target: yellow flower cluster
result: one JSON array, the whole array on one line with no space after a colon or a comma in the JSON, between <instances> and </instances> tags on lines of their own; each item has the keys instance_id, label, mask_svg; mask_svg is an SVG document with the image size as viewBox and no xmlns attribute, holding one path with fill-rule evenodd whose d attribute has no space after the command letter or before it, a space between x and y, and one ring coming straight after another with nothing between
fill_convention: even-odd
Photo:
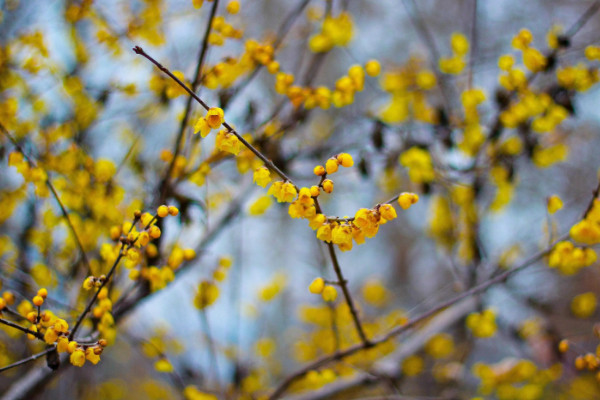
<instances>
[{"instance_id":1,"label":"yellow flower cluster","mask_svg":"<svg viewBox=\"0 0 600 400\"><path fill-rule=\"evenodd\" d=\"M329 15L326 16L323 22L320 32L312 36L309 41L309 46L310 50L316 53L326 52L330 50L335 46L346 46L352 38L353 34L353 22L350 14L346 12L342 12L336 17Z\"/></svg>"},{"instance_id":2,"label":"yellow flower cluster","mask_svg":"<svg viewBox=\"0 0 600 400\"><path fill-rule=\"evenodd\" d=\"M242 31L233 27L231 24L227 23L225 17L221 16L216 16L213 20L211 31L209 35L208 40L209 44L215 46L224 46L226 38L235 39L241 39L243 35ZM230 14L235 14L239 9L239 2L230 2L234 5L230 8L235 12ZM235 4L237 4L237 11L236 8ZM228 11L230 7L228 4Z\"/></svg>"},{"instance_id":3,"label":"yellow flower cluster","mask_svg":"<svg viewBox=\"0 0 600 400\"><path fill-rule=\"evenodd\" d=\"M492 396L501 400L520 399L543 399L546 386L559 379L562 374L562 365L558 363L553 365L546 369L540 369L531 360L523 359L508 358L496 364L485 364L480 362L473 365L472 371L481 381L479 392L483 395L486 396Z\"/></svg>"},{"instance_id":4,"label":"yellow flower cluster","mask_svg":"<svg viewBox=\"0 0 600 400\"><path fill-rule=\"evenodd\" d=\"M462 140L458 143L458 148L470 156L476 155L479 149L485 140L485 136L482 132L482 128L479 123L480 120L477 106L484 102L486 98L484 92L480 89L470 89L463 92L461 96L465 116Z\"/></svg>"},{"instance_id":5,"label":"yellow flower cluster","mask_svg":"<svg viewBox=\"0 0 600 400\"><path fill-rule=\"evenodd\" d=\"M316 107L323 109L328 109L332 104L338 108L353 104L355 93L364 90L365 75L375 76L379 73L380 67L379 63L375 60L370 60L363 66L356 64L350 67L347 75L340 77L336 82L333 90L325 86L320 86L316 88L298 86L293 84L295 79L293 75L284 72L280 72L276 74L275 88L276 92L287 96L294 107L298 107L302 105L307 109L312 109Z\"/></svg>"},{"instance_id":6,"label":"yellow flower cluster","mask_svg":"<svg viewBox=\"0 0 600 400\"><path fill-rule=\"evenodd\" d=\"M279 63L273 59L274 49L272 45L268 43L260 43L254 39L250 39L245 42L244 51L238 58L229 57L209 68L203 76L203 85L210 89L227 88L232 86L238 79L251 71L258 65L263 65L267 67L268 72L274 74L279 71Z\"/></svg>"},{"instance_id":7,"label":"yellow flower cluster","mask_svg":"<svg viewBox=\"0 0 600 400\"><path fill-rule=\"evenodd\" d=\"M218 263L212 274L212 280L202 280L198 286L196 294L194 298L194 303L195 307L201 310L206 308L213 304L219 297L220 293L219 287L217 286L216 282L220 282L224 281L229 270L232 264L232 259L229 257L221 257L218 261Z\"/></svg>"},{"instance_id":8,"label":"yellow flower cluster","mask_svg":"<svg viewBox=\"0 0 600 400\"><path fill-rule=\"evenodd\" d=\"M163 2L160 0L143 2L144 7L140 9L139 14L129 23L127 35L133 39L138 38L146 40L149 43L154 46L158 46L165 43L165 37L162 29L163 21L162 11L164 8ZM75 11L71 11L71 15L75 16L82 13Z\"/></svg>"},{"instance_id":9,"label":"yellow flower cluster","mask_svg":"<svg viewBox=\"0 0 600 400\"><path fill-rule=\"evenodd\" d=\"M572 275L578 272L579 270L592 264L596 261L597 256L594 250L590 248L575 247L572 242L566 241L561 241L556 244L549 255L548 264L550 268L556 268L563 274L568 275Z\"/></svg>"},{"instance_id":10,"label":"yellow flower cluster","mask_svg":"<svg viewBox=\"0 0 600 400\"><path fill-rule=\"evenodd\" d=\"M439 195L435 195L432 199L430 204L429 233L436 241L440 245L449 248L454 242L454 220L448 199L446 197Z\"/></svg>"},{"instance_id":11,"label":"yellow flower cluster","mask_svg":"<svg viewBox=\"0 0 600 400\"><path fill-rule=\"evenodd\" d=\"M500 120L505 127L510 128L515 128L530 120L532 130L539 133L551 132L568 117L568 111L563 107L554 103L550 96L545 93L537 94L531 91L524 91L519 94L519 99L511 104L508 108L501 113Z\"/></svg>"},{"instance_id":12,"label":"yellow flower cluster","mask_svg":"<svg viewBox=\"0 0 600 400\"><path fill-rule=\"evenodd\" d=\"M501 70L505 71L505 73L499 76L499 84L508 91L521 91L527 88L527 78L523 70L518 68L513 68L515 61L513 55L501 55L498 60L498 65Z\"/></svg>"},{"instance_id":13,"label":"yellow flower cluster","mask_svg":"<svg viewBox=\"0 0 600 400\"><path fill-rule=\"evenodd\" d=\"M494 198L490 206L490 210L495 211L500 211L509 204L512 198L515 187L509 170L503 166L498 165L491 168L490 173L491 181L498 187Z\"/></svg>"},{"instance_id":14,"label":"yellow flower cluster","mask_svg":"<svg viewBox=\"0 0 600 400\"><path fill-rule=\"evenodd\" d=\"M546 168L551 166L559 162L565 161L568 156L569 150L568 146L562 142L557 144L548 146L549 147L543 147L539 145L535 146L533 151L532 160L535 165L540 168Z\"/></svg>"},{"instance_id":15,"label":"yellow flower cluster","mask_svg":"<svg viewBox=\"0 0 600 400\"><path fill-rule=\"evenodd\" d=\"M341 166L348 168L353 166L354 162L352 156L347 153L341 153L333 157L332 157L326 161L325 167L318 165L313 169L313 173L318 176L324 176L327 174L332 174L338 171L338 167Z\"/></svg>"},{"instance_id":16,"label":"yellow flower cluster","mask_svg":"<svg viewBox=\"0 0 600 400\"><path fill-rule=\"evenodd\" d=\"M296 187L290 182L276 181L269 186L268 194L272 195L276 198L278 202L286 202L290 203L294 201L298 194Z\"/></svg>"},{"instance_id":17,"label":"yellow flower cluster","mask_svg":"<svg viewBox=\"0 0 600 400\"><path fill-rule=\"evenodd\" d=\"M313 280L309 286L309 291L314 294L320 294L324 301L331 302L335 301L337 297L337 291L335 287L331 285L325 283L324 278L318 277Z\"/></svg>"},{"instance_id":18,"label":"yellow flower cluster","mask_svg":"<svg viewBox=\"0 0 600 400\"><path fill-rule=\"evenodd\" d=\"M28 329L36 334L27 333L28 338L32 340L36 338L42 338L45 343L49 345L56 345L56 348L59 353L70 352L70 362L74 365L79 367L83 366L86 360L96 364L100 361L100 356L104 347L108 344L107 340L103 339L98 340L95 344L89 345L80 345L75 341L69 339L69 325L64 319L58 318L51 310L40 311L41 306L43 305L48 293L45 288L41 288L33 298L32 303L37 307L37 311L33 310L31 303L25 301L16 309L32 324ZM6 291L0 301L0 311L15 300ZM102 330L100 324L98 329Z\"/></svg>"},{"instance_id":19,"label":"yellow flower cluster","mask_svg":"<svg viewBox=\"0 0 600 400\"><path fill-rule=\"evenodd\" d=\"M538 50L532 47L531 44L533 37L530 31L526 29L522 29L512 40L512 46L522 52L523 63L531 72L538 72L544 70L547 64L547 61L543 54Z\"/></svg>"},{"instance_id":20,"label":"yellow flower cluster","mask_svg":"<svg viewBox=\"0 0 600 400\"><path fill-rule=\"evenodd\" d=\"M440 58L439 63L439 68L443 73L450 74L458 74L462 72L466 65L465 58L469 51L469 41L462 33L452 33L450 42L453 55L452 57Z\"/></svg>"},{"instance_id":21,"label":"yellow flower cluster","mask_svg":"<svg viewBox=\"0 0 600 400\"><path fill-rule=\"evenodd\" d=\"M435 110L427 101L426 94L436 86L436 78L433 72L424 68L424 62L416 58L410 58L405 65L398 69L384 73L380 83L381 88L391 96L389 104L383 109L380 115L383 122L390 123L400 123L406 120L410 117L422 122L429 123L433 123L436 121Z\"/></svg>"},{"instance_id":22,"label":"yellow flower cluster","mask_svg":"<svg viewBox=\"0 0 600 400\"><path fill-rule=\"evenodd\" d=\"M16 168L18 172L22 175L25 182L33 183L35 187L35 192L37 196L46 197L49 195L49 191L46 185L48 179L47 174L44 169L38 166L34 167L26 160L21 152L16 151L9 154L8 161L8 165Z\"/></svg>"},{"instance_id":23,"label":"yellow flower cluster","mask_svg":"<svg viewBox=\"0 0 600 400\"><path fill-rule=\"evenodd\" d=\"M487 309L479 313L475 312L468 315L466 320L466 324L467 328L471 331L474 336L480 338L487 338L491 337L495 335L497 329L496 320L496 316L495 312L491 309Z\"/></svg>"},{"instance_id":24,"label":"yellow flower cluster","mask_svg":"<svg viewBox=\"0 0 600 400\"><path fill-rule=\"evenodd\" d=\"M337 377L335 373L332 369L324 369L320 371L314 370L309 371L304 378L304 383L306 387L315 390L335 381Z\"/></svg>"},{"instance_id":25,"label":"yellow flower cluster","mask_svg":"<svg viewBox=\"0 0 600 400\"><path fill-rule=\"evenodd\" d=\"M575 66L567 66L557 69L556 76L558 83L564 88L581 92L586 91L596 84L600 79L600 75L597 68L590 68L584 64L580 64Z\"/></svg>"},{"instance_id":26,"label":"yellow flower cluster","mask_svg":"<svg viewBox=\"0 0 600 400\"><path fill-rule=\"evenodd\" d=\"M399 162L408 169L409 178L416 183L427 183L433 181L435 177L435 173L430 153L426 149L414 146L400 154Z\"/></svg>"},{"instance_id":27,"label":"yellow flower cluster","mask_svg":"<svg viewBox=\"0 0 600 400\"><path fill-rule=\"evenodd\" d=\"M578 242L588 245L594 245L600 243L600 199L594 199L592 206L585 218L574 225L571 228L569 233L572 239Z\"/></svg>"}]
</instances>

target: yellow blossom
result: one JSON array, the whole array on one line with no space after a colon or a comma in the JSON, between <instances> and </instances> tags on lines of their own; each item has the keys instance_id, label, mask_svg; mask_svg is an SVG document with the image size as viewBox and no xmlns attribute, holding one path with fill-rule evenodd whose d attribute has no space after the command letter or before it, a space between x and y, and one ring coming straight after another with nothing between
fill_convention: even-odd
<instances>
[{"instance_id":1,"label":"yellow blossom","mask_svg":"<svg viewBox=\"0 0 600 400\"><path fill-rule=\"evenodd\" d=\"M215 129L219 128L224 121L224 113L222 109L217 107L211 107L213 108L209 108L205 117L206 121L208 125L211 129Z\"/></svg>"}]
</instances>

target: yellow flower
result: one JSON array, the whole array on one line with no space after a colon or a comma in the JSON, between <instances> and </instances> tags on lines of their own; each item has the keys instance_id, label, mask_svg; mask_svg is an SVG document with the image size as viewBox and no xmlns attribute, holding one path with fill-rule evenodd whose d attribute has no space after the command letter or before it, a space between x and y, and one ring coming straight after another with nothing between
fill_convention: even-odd
<instances>
[{"instance_id":1,"label":"yellow flower","mask_svg":"<svg viewBox=\"0 0 600 400\"><path fill-rule=\"evenodd\" d=\"M592 292L587 292L581 294L574 297L571 303L571 310L576 317L581 318L587 318L591 316L595 313L597 304L597 300L595 294Z\"/></svg>"},{"instance_id":2,"label":"yellow flower","mask_svg":"<svg viewBox=\"0 0 600 400\"><path fill-rule=\"evenodd\" d=\"M337 296L337 291L335 287L330 285L326 285L323 289L323 290L321 294L324 301L328 302L332 302L336 300Z\"/></svg>"},{"instance_id":3,"label":"yellow flower","mask_svg":"<svg viewBox=\"0 0 600 400\"><path fill-rule=\"evenodd\" d=\"M546 67L547 61L546 59L540 51L531 47L527 47L523 52L523 63L529 70L533 72L537 72L542 70Z\"/></svg>"},{"instance_id":4,"label":"yellow flower","mask_svg":"<svg viewBox=\"0 0 600 400\"><path fill-rule=\"evenodd\" d=\"M68 331L69 327L68 323L63 319L57 318L54 323L54 328L56 331L57 332L61 333L65 333Z\"/></svg>"},{"instance_id":5,"label":"yellow flower","mask_svg":"<svg viewBox=\"0 0 600 400\"><path fill-rule=\"evenodd\" d=\"M444 358L449 356L454 350L454 345L452 337L448 334L444 333L440 333L433 336L428 340L425 346L425 350L428 354L434 358Z\"/></svg>"},{"instance_id":6,"label":"yellow flower","mask_svg":"<svg viewBox=\"0 0 600 400\"><path fill-rule=\"evenodd\" d=\"M220 127L223 123L224 121L224 112L221 108L215 107L211 107L213 108L209 108L205 117L206 120L208 125L211 129L216 129Z\"/></svg>"},{"instance_id":7,"label":"yellow flower","mask_svg":"<svg viewBox=\"0 0 600 400\"><path fill-rule=\"evenodd\" d=\"M525 50L529 45L533 39L532 35L530 31L526 29L521 29L519 33L513 38L512 42L512 46L517 49L521 50Z\"/></svg>"},{"instance_id":8,"label":"yellow flower","mask_svg":"<svg viewBox=\"0 0 600 400\"><path fill-rule=\"evenodd\" d=\"M356 213L354 219L353 224L360 229L363 234L368 238L372 238L377 234L379 226L379 221L375 212L371 209L361 208Z\"/></svg>"},{"instance_id":9,"label":"yellow flower","mask_svg":"<svg viewBox=\"0 0 600 400\"><path fill-rule=\"evenodd\" d=\"M331 174L335 173L338 169L339 163L338 165L338 160L333 158L331 158L327 160L325 168L327 174Z\"/></svg>"},{"instance_id":10,"label":"yellow flower","mask_svg":"<svg viewBox=\"0 0 600 400\"><path fill-rule=\"evenodd\" d=\"M160 358L154 363L154 367L156 371L164 373L168 373L173 372L174 369L171 363L165 358Z\"/></svg>"},{"instance_id":11,"label":"yellow flower","mask_svg":"<svg viewBox=\"0 0 600 400\"><path fill-rule=\"evenodd\" d=\"M339 164L346 168L351 167L355 164L351 155L347 153L340 153L336 158Z\"/></svg>"},{"instance_id":12,"label":"yellow flower","mask_svg":"<svg viewBox=\"0 0 600 400\"><path fill-rule=\"evenodd\" d=\"M226 129L223 129L218 132L216 139L216 146L219 150L231 153L236 155L240 152L242 144L239 140L236 135L232 133L227 131Z\"/></svg>"},{"instance_id":13,"label":"yellow flower","mask_svg":"<svg viewBox=\"0 0 600 400\"><path fill-rule=\"evenodd\" d=\"M365 70L366 74L372 77L375 77L379 75L381 70L381 66L379 62L373 59L366 62L365 66Z\"/></svg>"},{"instance_id":14,"label":"yellow flower","mask_svg":"<svg viewBox=\"0 0 600 400\"><path fill-rule=\"evenodd\" d=\"M57 347L57 351L60 353L67 352L68 344L69 342L67 337L66 336L62 336L58 338Z\"/></svg>"},{"instance_id":15,"label":"yellow flower","mask_svg":"<svg viewBox=\"0 0 600 400\"><path fill-rule=\"evenodd\" d=\"M385 287L380 280L374 279L369 279L364 285L361 292L363 297L367 303L373 306L378 307L384 306L387 302L389 298L388 292Z\"/></svg>"},{"instance_id":16,"label":"yellow flower","mask_svg":"<svg viewBox=\"0 0 600 400\"><path fill-rule=\"evenodd\" d=\"M199 309L203 309L211 305L218 299L219 295L219 289L214 283L207 281L203 281L199 284L197 293L194 299L194 303L195 307Z\"/></svg>"},{"instance_id":17,"label":"yellow flower","mask_svg":"<svg viewBox=\"0 0 600 400\"><path fill-rule=\"evenodd\" d=\"M158 217L164 218L165 217L168 215L168 208L166 205L162 205L158 207L157 212Z\"/></svg>"},{"instance_id":18,"label":"yellow flower","mask_svg":"<svg viewBox=\"0 0 600 400\"><path fill-rule=\"evenodd\" d=\"M495 320L495 314L493 310L488 309L478 313L472 313L468 315L466 321L466 325L475 337L484 338L488 338L494 336L496 332L497 328Z\"/></svg>"},{"instance_id":19,"label":"yellow flower","mask_svg":"<svg viewBox=\"0 0 600 400\"><path fill-rule=\"evenodd\" d=\"M323 278L319 277L313 280L309 286L309 291L314 294L320 294L323 292L325 285Z\"/></svg>"},{"instance_id":20,"label":"yellow flower","mask_svg":"<svg viewBox=\"0 0 600 400\"><path fill-rule=\"evenodd\" d=\"M200 117L194 126L194 134L200 133L203 138L207 136L210 133L211 129L205 117Z\"/></svg>"},{"instance_id":21,"label":"yellow flower","mask_svg":"<svg viewBox=\"0 0 600 400\"><path fill-rule=\"evenodd\" d=\"M52 328L48 328L45 333L44 337L44 341L48 344L51 345L55 343L58 338L58 333Z\"/></svg>"},{"instance_id":22,"label":"yellow flower","mask_svg":"<svg viewBox=\"0 0 600 400\"><path fill-rule=\"evenodd\" d=\"M424 368L424 363L423 358L417 355L412 355L405 358L402 363L402 370L403 374L409 377L416 376L422 372Z\"/></svg>"},{"instance_id":23,"label":"yellow flower","mask_svg":"<svg viewBox=\"0 0 600 400\"><path fill-rule=\"evenodd\" d=\"M388 204L382 204L379 208L379 212L382 218L383 218L388 221L395 219L397 216L397 214L395 210L392 205Z\"/></svg>"},{"instance_id":24,"label":"yellow flower","mask_svg":"<svg viewBox=\"0 0 600 400\"><path fill-rule=\"evenodd\" d=\"M95 349L97 348L89 347L85 350L85 358L93 364L96 365L100 360L100 355L95 353ZM73 355L70 356L73 357Z\"/></svg>"},{"instance_id":25,"label":"yellow flower","mask_svg":"<svg viewBox=\"0 0 600 400\"><path fill-rule=\"evenodd\" d=\"M327 193L332 193L334 188L334 184L332 180L326 179L325 179L322 184L323 190Z\"/></svg>"},{"instance_id":26,"label":"yellow flower","mask_svg":"<svg viewBox=\"0 0 600 400\"><path fill-rule=\"evenodd\" d=\"M258 168L254 171L253 180L255 182L260 186L264 188L265 188L268 183L271 182L271 178L269 169L263 166L263 167Z\"/></svg>"},{"instance_id":27,"label":"yellow flower","mask_svg":"<svg viewBox=\"0 0 600 400\"><path fill-rule=\"evenodd\" d=\"M268 194L272 195L276 198L278 202L292 202L296 198L297 194L296 188L289 182L284 182L278 181L273 183L269 189Z\"/></svg>"},{"instance_id":28,"label":"yellow flower","mask_svg":"<svg viewBox=\"0 0 600 400\"><path fill-rule=\"evenodd\" d=\"M405 192L401 193L398 199L398 203L401 207L403 209L407 209L411 207L411 205L412 205L418 202L419 198L418 194L408 192Z\"/></svg>"},{"instance_id":29,"label":"yellow flower","mask_svg":"<svg viewBox=\"0 0 600 400\"><path fill-rule=\"evenodd\" d=\"M469 42L465 35L458 33L453 33L451 36L451 46L454 53L460 56L466 55L469 50Z\"/></svg>"},{"instance_id":30,"label":"yellow flower","mask_svg":"<svg viewBox=\"0 0 600 400\"><path fill-rule=\"evenodd\" d=\"M231 14L236 14L238 13L240 9L240 5L239 1L235 0L233 0L228 3L226 7L227 12Z\"/></svg>"},{"instance_id":31,"label":"yellow flower","mask_svg":"<svg viewBox=\"0 0 600 400\"><path fill-rule=\"evenodd\" d=\"M563 203L559 196L555 195L553 195L548 198L547 203L547 208L549 213L552 214L563 208Z\"/></svg>"},{"instance_id":32,"label":"yellow flower","mask_svg":"<svg viewBox=\"0 0 600 400\"><path fill-rule=\"evenodd\" d=\"M432 181L435 177L431 156L427 150L414 146L402 153L399 158L399 162L408 169L409 178L416 183L426 183Z\"/></svg>"},{"instance_id":33,"label":"yellow flower","mask_svg":"<svg viewBox=\"0 0 600 400\"><path fill-rule=\"evenodd\" d=\"M514 64L515 61L513 56L511 55L506 54L499 57L498 62L498 67L502 70L507 71L511 69Z\"/></svg>"},{"instance_id":34,"label":"yellow flower","mask_svg":"<svg viewBox=\"0 0 600 400\"><path fill-rule=\"evenodd\" d=\"M578 242L590 245L600 243L600 224L599 224L588 219L585 219L575 224L570 230L570 235L572 239Z\"/></svg>"},{"instance_id":35,"label":"yellow flower","mask_svg":"<svg viewBox=\"0 0 600 400\"><path fill-rule=\"evenodd\" d=\"M253 216L255 216L262 215L270 206L272 204L272 200L270 196L266 195L267 196L262 196L258 198L255 202L251 204L248 210L249 214Z\"/></svg>"},{"instance_id":36,"label":"yellow flower","mask_svg":"<svg viewBox=\"0 0 600 400\"><path fill-rule=\"evenodd\" d=\"M72 352L70 357L70 361L74 366L81 367L85 364L86 356L84 352L80 347Z\"/></svg>"}]
</instances>

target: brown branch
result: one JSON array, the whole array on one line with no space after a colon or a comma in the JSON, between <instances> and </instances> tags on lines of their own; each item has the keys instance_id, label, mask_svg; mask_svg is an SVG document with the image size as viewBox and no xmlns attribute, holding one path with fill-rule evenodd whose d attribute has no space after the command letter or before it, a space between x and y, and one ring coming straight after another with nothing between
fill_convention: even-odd
<instances>
[{"instance_id":1,"label":"brown branch","mask_svg":"<svg viewBox=\"0 0 600 400\"><path fill-rule=\"evenodd\" d=\"M33 355L24 359L20 360L16 362L0 368L0 373L5 371L19 366L30 362L38 359L55 350L56 346L50 346L45 350L39 353Z\"/></svg>"},{"instance_id":2,"label":"brown branch","mask_svg":"<svg viewBox=\"0 0 600 400\"><path fill-rule=\"evenodd\" d=\"M273 44L274 51L276 51L291 28L295 20L301 15L303 10L311 0L302 0L298 6L288 15L280 27L279 27L275 42ZM230 92L228 100L228 104L231 104L234 97L244 90L249 84L259 73L263 66L262 64L258 64L250 75L234 89Z\"/></svg>"},{"instance_id":3,"label":"brown branch","mask_svg":"<svg viewBox=\"0 0 600 400\"><path fill-rule=\"evenodd\" d=\"M82 258L87 268L89 273L91 270L90 264L80 239L71 221L67 211L50 180L49 174L48 174L45 182L59 206L68 226L71 231L80 250ZM13 136L7 130L1 122L0 125L0 130L13 144L24 157L30 165L36 167L36 163L24 150Z\"/></svg>"},{"instance_id":4,"label":"brown branch","mask_svg":"<svg viewBox=\"0 0 600 400\"><path fill-rule=\"evenodd\" d=\"M231 133L234 134L239 141L262 161L265 165L267 167L273 171L283 179L293 184L293 181L270 160L241 136L236 130L231 127L225 120L222 125ZM206 110L208 111L210 107L202 100L186 85L157 61L146 53L140 46L134 46L133 51L137 54L142 55L154 64L158 68L176 82L195 100Z\"/></svg>"},{"instance_id":5,"label":"brown branch","mask_svg":"<svg viewBox=\"0 0 600 400\"><path fill-rule=\"evenodd\" d=\"M370 347L371 343L365 333L349 290L347 286L347 281L344 277L336 255L333 243L329 242L327 244L330 257L332 261L333 267L346 302L348 306L357 331L362 342L365 348Z\"/></svg>"},{"instance_id":6,"label":"brown branch","mask_svg":"<svg viewBox=\"0 0 600 400\"><path fill-rule=\"evenodd\" d=\"M188 97L187 100L183 117L181 120L179 131L175 142L173 158L169 164L159 190L160 196L160 204L165 202L171 176L177 157L181 150L181 145L188 122L191 110L192 101L192 97ZM201 81L202 69L209 44L208 40L218 5L219 0L214 0L212 6L202 42L201 47L191 88L195 92Z\"/></svg>"},{"instance_id":7,"label":"brown branch","mask_svg":"<svg viewBox=\"0 0 600 400\"><path fill-rule=\"evenodd\" d=\"M492 286L504 281L514 274L539 261L551 251L554 246L551 246L535 254L513 269L507 270L496 276L460 294L441 303L427 311L410 320L406 323L391 330L386 334L370 341L369 344L362 343L351 346L345 349L323 357L314 361L290 375L282 382L278 385L268 399L273 400L279 398L289 387L292 383L309 372L328 364L333 361L337 361L368 348L385 342L407 331L430 317L470 296L482 293ZM563 235L557 242L564 239L567 235Z\"/></svg>"},{"instance_id":8,"label":"brown branch","mask_svg":"<svg viewBox=\"0 0 600 400\"><path fill-rule=\"evenodd\" d=\"M0 323L11 327L21 331L25 333L30 334L41 340L43 340L43 336L40 332L36 332L8 320L1 318L0 319Z\"/></svg>"},{"instance_id":9,"label":"brown branch","mask_svg":"<svg viewBox=\"0 0 600 400\"><path fill-rule=\"evenodd\" d=\"M108 273L105 279L87 304L83 312L79 316L74 327L69 335L69 340L72 340L74 336L77 331L98 297L100 292L106 285L109 281L121 259L124 253L124 245L122 245L119 254Z\"/></svg>"},{"instance_id":10,"label":"brown branch","mask_svg":"<svg viewBox=\"0 0 600 400\"><path fill-rule=\"evenodd\" d=\"M471 89L473 85L474 66L474 62L476 58L477 54L478 37L477 24L478 0L472 0L473 4L472 6L472 10L470 36L471 48L469 54L469 59L468 84L468 88Z\"/></svg>"}]
</instances>

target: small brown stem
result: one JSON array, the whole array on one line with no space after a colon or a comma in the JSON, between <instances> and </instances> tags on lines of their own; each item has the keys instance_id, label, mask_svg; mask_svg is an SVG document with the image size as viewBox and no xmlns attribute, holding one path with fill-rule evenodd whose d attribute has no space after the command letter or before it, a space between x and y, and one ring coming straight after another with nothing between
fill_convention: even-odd
<instances>
[{"instance_id":1,"label":"small brown stem","mask_svg":"<svg viewBox=\"0 0 600 400\"><path fill-rule=\"evenodd\" d=\"M241 135L226 122L223 122L223 126L231 133L235 135L239 141L262 161L266 166L277 174L283 179L293 184L298 188L288 176L282 171L270 160L241 136ZM133 51L137 54L142 55L154 64L158 68L181 86L195 100L206 110L208 111L210 107L202 100L186 85L157 61L146 53L140 46L134 46Z\"/></svg>"},{"instance_id":2,"label":"small brown stem","mask_svg":"<svg viewBox=\"0 0 600 400\"><path fill-rule=\"evenodd\" d=\"M16 362L0 368L0 373L13 368L30 362L42 357L51 352L55 350L56 346L53 346L49 347L40 353L38 353L27 358L20 360Z\"/></svg>"},{"instance_id":3,"label":"small brown stem","mask_svg":"<svg viewBox=\"0 0 600 400\"><path fill-rule=\"evenodd\" d=\"M0 323L11 327L21 331L25 333L30 334L41 340L43 340L43 336L40 332L36 332L17 324L8 320L6 320L2 318L0 318Z\"/></svg>"},{"instance_id":4,"label":"small brown stem","mask_svg":"<svg viewBox=\"0 0 600 400\"><path fill-rule=\"evenodd\" d=\"M364 347L368 347L372 345L365 333L359 317L350 292L347 286L347 281L344 277L335 252L334 245L328 241L327 245L335 273L338 279L339 285L341 288L353 319L355 326L360 338L363 343Z\"/></svg>"}]
</instances>

